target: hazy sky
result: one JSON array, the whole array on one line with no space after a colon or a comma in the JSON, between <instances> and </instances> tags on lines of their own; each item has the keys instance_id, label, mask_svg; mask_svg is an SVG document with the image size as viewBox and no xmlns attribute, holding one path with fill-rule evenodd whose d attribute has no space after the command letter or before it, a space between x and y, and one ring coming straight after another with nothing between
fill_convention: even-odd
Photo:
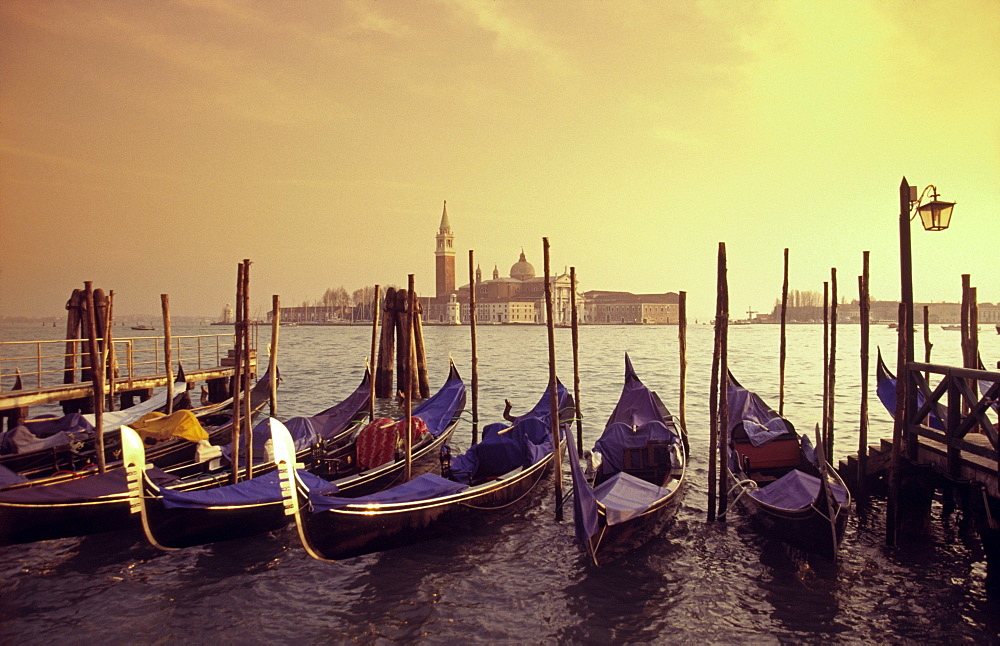
<instances>
[{"instance_id":1,"label":"hazy sky","mask_svg":"<svg viewBox=\"0 0 1000 646\"><path fill-rule=\"evenodd\" d=\"M116 313L158 313L160 293L170 293L173 314L216 316L234 297L237 263L252 259L252 312L266 310L274 293L288 306L319 298L327 287L404 283L411 272L421 294L434 292L434 239L444 199L456 235L459 283L467 282L467 250L473 248L487 276L496 263L505 276L522 248L542 274L542 236L550 237L553 268L576 266L582 290L688 291L691 316L704 318L714 309L716 245L727 242L732 314L770 309L781 290L782 248L791 249L791 288L818 291L837 266L840 294L856 298L863 249L871 250L873 297L898 299L898 186L904 174L915 186L938 185L942 198L958 202L951 230L931 234L912 223L916 300L960 300L960 274L971 273L981 301L1000 302L1000 4L999 0L745 1L278 1L78 2L4 0L0 8L0 315L61 315L64 300L85 280L116 292Z\"/></svg>"}]
</instances>

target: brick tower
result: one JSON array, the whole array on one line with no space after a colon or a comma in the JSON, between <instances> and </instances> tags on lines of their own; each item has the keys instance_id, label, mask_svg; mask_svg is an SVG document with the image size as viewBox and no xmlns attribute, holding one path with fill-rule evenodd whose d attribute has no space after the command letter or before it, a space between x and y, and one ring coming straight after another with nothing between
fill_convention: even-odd
<instances>
[{"instance_id":1,"label":"brick tower","mask_svg":"<svg viewBox=\"0 0 1000 646\"><path fill-rule=\"evenodd\" d=\"M436 236L436 299L440 301L447 301L449 295L455 291L456 280L455 259L454 239L447 212L447 205L445 200L439 230Z\"/></svg>"}]
</instances>

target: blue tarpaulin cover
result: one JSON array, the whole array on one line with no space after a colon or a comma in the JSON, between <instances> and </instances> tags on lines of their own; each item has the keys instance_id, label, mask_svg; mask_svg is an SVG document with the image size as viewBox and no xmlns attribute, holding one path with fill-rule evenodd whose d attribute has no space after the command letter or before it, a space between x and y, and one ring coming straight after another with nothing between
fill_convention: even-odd
<instances>
[{"instance_id":1,"label":"blue tarpaulin cover","mask_svg":"<svg viewBox=\"0 0 1000 646\"><path fill-rule=\"evenodd\" d=\"M774 439L789 433L794 433L794 426L772 409L755 393L744 388L729 375L728 400L730 426L731 430L742 424L748 438L753 446L757 447L762 446Z\"/></svg>"},{"instance_id":2,"label":"blue tarpaulin cover","mask_svg":"<svg viewBox=\"0 0 1000 646\"><path fill-rule=\"evenodd\" d=\"M95 474L64 482L30 487L0 492L0 501L11 503L36 504L66 504L92 501L97 498L119 495L123 495L127 492L126 475L124 468L116 468L101 474ZM147 472L152 480L160 486L176 481L176 477L168 474L156 468L151 468Z\"/></svg>"},{"instance_id":3,"label":"blue tarpaulin cover","mask_svg":"<svg viewBox=\"0 0 1000 646\"><path fill-rule=\"evenodd\" d=\"M600 438L594 445L594 450L602 454L602 472L609 476L624 469L624 449L645 447L651 441L661 441L671 443L679 440L678 436L665 422L660 409L662 405L658 397L641 382L636 375L628 356L626 355L625 383L618 402Z\"/></svg>"},{"instance_id":4,"label":"blue tarpaulin cover","mask_svg":"<svg viewBox=\"0 0 1000 646\"><path fill-rule=\"evenodd\" d=\"M297 452L317 443L322 438L330 438L345 428L359 410L367 404L370 396L371 381L367 373L362 382L348 398L314 416L293 417L284 423L292 437ZM253 444L255 457L263 455L266 443L270 438L270 427L267 417L253 427ZM231 460L232 443L221 447L224 459ZM245 434L240 436L241 453L245 446L246 438Z\"/></svg>"},{"instance_id":5,"label":"blue tarpaulin cover","mask_svg":"<svg viewBox=\"0 0 1000 646\"><path fill-rule=\"evenodd\" d=\"M615 525L629 520L642 514L654 504L669 494L670 490L658 486L624 472L619 472L594 489L594 495L605 507L606 520L608 525Z\"/></svg>"},{"instance_id":6,"label":"blue tarpaulin cover","mask_svg":"<svg viewBox=\"0 0 1000 646\"><path fill-rule=\"evenodd\" d=\"M458 493L468 488L468 485L450 480L433 473L424 473L403 484L369 495L353 498L338 497L324 494L318 491L314 491L310 488L309 498L311 511L315 513L346 507L350 505L385 504L434 499Z\"/></svg>"},{"instance_id":7,"label":"blue tarpaulin cover","mask_svg":"<svg viewBox=\"0 0 1000 646\"><path fill-rule=\"evenodd\" d=\"M178 491L164 487L160 491L165 508L189 508L193 509L222 506L237 506L280 502L282 498L279 483L279 476L276 470L232 485L209 489L192 491ZM330 491L336 489L335 485L304 470L298 470L298 476L306 486L317 491Z\"/></svg>"},{"instance_id":8,"label":"blue tarpaulin cover","mask_svg":"<svg viewBox=\"0 0 1000 646\"><path fill-rule=\"evenodd\" d=\"M469 484L488 478L500 476L515 469L528 467L552 453L550 406L550 392L547 387L539 402L527 413L516 418L511 424L497 423L484 426L482 440L463 454L451 459L452 476L456 480ZM568 392L562 384L557 382L558 405L561 410L570 405Z\"/></svg>"},{"instance_id":9,"label":"blue tarpaulin cover","mask_svg":"<svg viewBox=\"0 0 1000 646\"><path fill-rule=\"evenodd\" d=\"M764 503L784 510L797 510L807 507L815 501L820 491L820 482L819 478L798 470L793 470L759 490L748 492L751 496ZM845 487L830 483L829 485L835 500L841 505L846 504L848 497Z\"/></svg>"}]
</instances>

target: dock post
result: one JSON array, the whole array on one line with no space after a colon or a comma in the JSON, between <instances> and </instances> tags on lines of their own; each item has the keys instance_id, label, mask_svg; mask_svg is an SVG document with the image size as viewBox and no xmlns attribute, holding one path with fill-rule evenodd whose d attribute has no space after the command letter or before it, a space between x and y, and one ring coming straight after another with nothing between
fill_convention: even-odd
<instances>
[{"instance_id":1,"label":"dock post","mask_svg":"<svg viewBox=\"0 0 1000 646\"><path fill-rule=\"evenodd\" d=\"M837 328L837 303L838 297L836 268L831 268L831 304L829 378L829 388L828 411L829 416L827 440L825 455L832 466L834 458L834 438L835 434L834 427L835 417L834 412L835 404L836 374Z\"/></svg>"},{"instance_id":2,"label":"dock post","mask_svg":"<svg viewBox=\"0 0 1000 646\"><path fill-rule=\"evenodd\" d=\"M867 457L868 457L867 437L869 421L868 416L868 398L870 315L870 304L868 288L869 284L869 251L863 251L863 269L862 274L859 278L859 297L861 333L860 347L861 377L861 396L859 420L858 473L856 486L858 499L864 504L866 497Z\"/></svg>"},{"instance_id":3,"label":"dock post","mask_svg":"<svg viewBox=\"0 0 1000 646\"><path fill-rule=\"evenodd\" d=\"M476 284L474 276L474 251L469 249L469 271L470 299L469 308L471 343L471 363L472 409L472 445L478 444L478 359L477 336L476 305Z\"/></svg>"},{"instance_id":4,"label":"dock post","mask_svg":"<svg viewBox=\"0 0 1000 646\"><path fill-rule=\"evenodd\" d=\"M728 497L727 488L729 428L728 395L729 374L728 367L728 330L729 302L726 249L724 243L720 245L719 267L721 282L721 299L722 307L720 344L719 395L719 447L720 451L719 492L719 502L718 517L724 519L728 506Z\"/></svg>"},{"instance_id":5,"label":"dock post","mask_svg":"<svg viewBox=\"0 0 1000 646\"><path fill-rule=\"evenodd\" d=\"M166 378L167 401L166 406L166 414L169 415L173 413L173 406L174 390L172 366L171 331L170 325L169 294L161 294L161 303L164 332L164 363Z\"/></svg>"},{"instance_id":6,"label":"dock post","mask_svg":"<svg viewBox=\"0 0 1000 646\"><path fill-rule=\"evenodd\" d=\"M543 236L546 321L547 327L549 366L550 420L553 448L553 469L555 485L555 493L556 521L562 521L563 515L562 507L563 501L561 454L559 433L560 425L560 414L558 398L553 309L553 303L550 266L549 239Z\"/></svg>"},{"instance_id":7,"label":"dock post","mask_svg":"<svg viewBox=\"0 0 1000 646\"><path fill-rule=\"evenodd\" d=\"M786 320L788 293L789 259L789 248L784 248L784 263L782 293L780 327L779 360L779 415L784 416L784 396L786 353Z\"/></svg>"},{"instance_id":8,"label":"dock post","mask_svg":"<svg viewBox=\"0 0 1000 646\"><path fill-rule=\"evenodd\" d=\"M272 295L272 322L270 351L268 371L270 392L269 403L269 412L271 417L276 417L277 413L277 382L278 378L277 365L277 351L279 335L280 321L280 295Z\"/></svg>"},{"instance_id":9,"label":"dock post","mask_svg":"<svg viewBox=\"0 0 1000 646\"><path fill-rule=\"evenodd\" d=\"M377 372L376 366L379 337L380 309L380 286L376 283L374 290L372 312L372 337L369 361L370 379L369 416L371 421L375 419L376 374Z\"/></svg>"},{"instance_id":10,"label":"dock post","mask_svg":"<svg viewBox=\"0 0 1000 646\"><path fill-rule=\"evenodd\" d=\"M395 331L397 314L396 307L396 288L388 287L385 293L381 330L380 348L375 382L376 396L382 398L391 397L393 393L393 366L395 362Z\"/></svg>"},{"instance_id":11,"label":"dock post","mask_svg":"<svg viewBox=\"0 0 1000 646\"><path fill-rule=\"evenodd\" d=\"M678 335L679 357L679 383L678 406L679 417L682 433L682 438L686 460L690 460L690 448L686 424L686 373L687 367L686 352L687 342L686 327L687 323L686 308L686 291L680 291L678 295Z\"/></svg>"},{"instance_id":12,"label":"dock post","mask_svg":"<svg viewBox=\"0 0 1000 646\"><path fill-rule=\"evenodd\" d=\"M577 288L576 277L576 266L570 268L571 294L571 328L574 374L574 398L577 435L576 439L578 455L583 455L582 420L582 413L580 401L579 349L578 320L576 302L576 292Z\"/></svg>"},{"instance_id":13,"label":"dock post","mask_svg":"<svg viewBox=\"0 0 1000 646\"><path fill-rule=\"evenodd\" d=\"M103 430L104 371L99 362L99 352L97 342L97 338L94 295L91 281L85 281L85 290L86 324L89 344L90 360L90 374L93 396L93 408L95 416L95 451L97 460L98 472L103 474L106 470L106 461Z\"/></svg>"},{"instance_id":14,"label":"dock post","mask_svg":"<svg viewBox=\"0 0 1000 646\"><path fill-rule=\"evenodd\" d=\"M239 482L240 423L241 417L240 409L241 396L241 374L243 361L242 352L242 338L245 328L242 324L244 316L243 307L243 296L244 282L243 277L245 266L240 262L238 266L237 279L236 308L234 330L234 346L233 355L234 371L230 390L232 394L232 418L231 441L232 445L231 464L231 484Z\"/></svg>"}]
</instances>

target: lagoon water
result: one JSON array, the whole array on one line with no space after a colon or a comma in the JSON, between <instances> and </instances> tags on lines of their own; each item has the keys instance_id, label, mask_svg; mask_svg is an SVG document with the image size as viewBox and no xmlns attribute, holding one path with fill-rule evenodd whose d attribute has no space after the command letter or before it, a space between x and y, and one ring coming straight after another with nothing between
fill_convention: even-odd
<instances>
[{"instance_id":1,"label":"lagoon water","mask_svg":"<svg viewBox=\"0 0 1000 646\"><path fill-rule=\"evenodd\" d=\"M703 324L689 326L686 418L692 449L689 488L675 522L660 536L609 565L593 567L573 538L571 507L557 524L551 488L533 498L522 508L464 534L336 563L315 562L299 547L294 530L167 553L148 547L140 533L114 533L0 548L0 644L85 643L608 643L1000 643L1000 602L985 597L985 558L977 537L961 521L960 511L942 523L939 504L930 533L891 551L884 546L883 503L876 500L872 514L852 516L837 565L798 553L758 534L737 509L725 522L707 523L708 397L713 329ZM593 326L580 329L580 374L585 448L594 443L621 390L624 352L629 352L639 376L678 413L678 350L676 326ZM359 381L371 340L368 327L282 327L278 353L283 379L279 396L279 417L313 414L346 396ZM506 397L520 413L535 402L547 383L547 337L544 327L479 326L480 425L500 419ZM802 432L810 432L820 420L822 382L822 325L789 326L785 413ZM730 327L729 366L735 376L777 408L779 327L768 325ZM856 452L860 394L858 326L838 326L835 458ZM471 374L468 328L425 327L431 388L443 383L451 355L469 384ZM870 437L891 436L890 419L874 397L874 351L879 345L888 358L895 354L895 330L873 325L870 388ZM958 332L932 328L933 362L959 363ZM556 330L559 376L569 386L573 374L570 330ZM988 366L1000 359L1000 337L984 325L980 333L981 353ZM2 340L52 338L52 328L0 327ZM467 447L472 431L468 415L451 442L459 451ZM214 333L210 328L189 328L173 334Z\"/></svg>"}]
</instances>

